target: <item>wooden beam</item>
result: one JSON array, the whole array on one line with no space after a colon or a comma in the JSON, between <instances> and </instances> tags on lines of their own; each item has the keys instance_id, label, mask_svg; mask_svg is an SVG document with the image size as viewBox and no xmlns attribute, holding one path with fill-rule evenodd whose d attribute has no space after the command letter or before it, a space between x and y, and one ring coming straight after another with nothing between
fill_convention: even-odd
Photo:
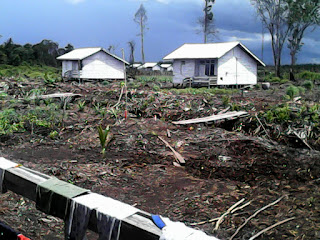
<instances>
[{"instance_id":1,"label":"wooden beam","mask_svg":"<svg viewBox=\"0 0 320 240\"><path fill-rule=\"evenodd\" d=\"M7 189L12 191L29 199L36 202L36 193L38 185L39 184L43 183L51 178L50 176L41 173L24 167L18 167L5 170L3 182ZM148 240L158 240L161 234L160 229L152 222L151 218L151 214L141 211L128 217L122 220L121 229L120 240L129 240L133 239ZM90 218L89 225L89 229L93 231L97 232L96 221L95 215L97 214L93 210ZM126 203L122 203L124 208L125 208ZM0 169L1 167L1 160L0 162Z\"/></svg>"},{"instance_id":2,"label":"wooden beam","mask_svg":"<svg viewBox=\"0 0 320 240\"><path fill-rule=\"evenodd\" d=\"M193 119L185 120L174 122L171 123L179 125L192 124L208 122L216 121L226 119L233 119L239 117L243 117L247 115L248 113L244 111L240 111L238 112L235 111L231 112L227 112L222 114L209 116L210 117L197 118Z\"/></svg>"}]
</instances>

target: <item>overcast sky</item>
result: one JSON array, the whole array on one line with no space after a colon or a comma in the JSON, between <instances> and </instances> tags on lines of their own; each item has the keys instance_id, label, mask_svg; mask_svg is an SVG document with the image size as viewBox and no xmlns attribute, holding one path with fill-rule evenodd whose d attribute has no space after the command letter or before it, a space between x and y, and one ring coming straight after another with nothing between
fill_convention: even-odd
<instances>
[{"instance_id":1,"label":"overcast sky","mask_svg":"<svg viewBox=\"0 0 320 240\"><path fill-rule=\"evenodd\" d=\"M81 0L1 0L0 19L1 24L0 31L2 42L12 37L15 42L20 44L31 43L37 43L44 39L48 39L58 42L63 48L68 42L77 47L93 47L100 46L106 48L111 45L116 46L116 54L120 56L121 48L125 49L126 55L130 55L127 41L134 40L137 46L135 56L137 60L141 60L140 49L139 28L133 20L135 13L142 2L147 10L148 22L148 30L145 37L145 49L146 61L159 61L166 55L184 43L201 43L204 36L197 34L197 20L202 14L204 0ZM249 0L216 0L213 9L219 34L216 40L218 42L239 40L261 59L261 45L262 27ZM305 35L304 45L298 59L298 63L320 63L320 28L312 32L310 31ZM265 33L265 42L264 61L268 64L272 64L272 58L269 35ZM283 53L283 63L289 63L290 58L287 49Z\"/></svg>"}]
</instances>

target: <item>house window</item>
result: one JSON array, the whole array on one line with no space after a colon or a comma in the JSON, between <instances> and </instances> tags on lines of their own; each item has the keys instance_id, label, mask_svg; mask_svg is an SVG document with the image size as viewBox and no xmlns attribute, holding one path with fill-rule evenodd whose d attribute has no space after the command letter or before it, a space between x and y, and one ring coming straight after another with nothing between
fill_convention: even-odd
<instances>
[{"instance_id":1,"label":"house window","mask_svg":"<svg viewBox=\"0 0 320 240\"><path fill-rule=\"evenodd\" d=\"M208 76L215 76L215 61L213 60L208 60L204 61L205 63L205 75Z\"/></svg>"},{"instance_id":2,"label":"house window","mask_svg":"<svg viewBox=\"0 0 320 240\"><path fill-rule=\"evenodd\" d=\"M185 65L186 62L185 61L181 61L181 65Z\"/></svg>"}]
</instances>

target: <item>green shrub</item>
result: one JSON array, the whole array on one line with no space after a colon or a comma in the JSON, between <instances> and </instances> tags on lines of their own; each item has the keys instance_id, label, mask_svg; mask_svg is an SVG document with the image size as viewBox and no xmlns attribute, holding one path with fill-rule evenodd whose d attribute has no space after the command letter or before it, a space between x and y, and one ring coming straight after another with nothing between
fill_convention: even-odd
<instances>
[{"instance_id":1,"label":"green shrub","mask_svg":"<svg viewBox=\"0 0 320 240\"><path fill-rule=\"evenodd\" d=\"M160 86L156 85L153 85L153 90L156 91L160 91Z\"/></svg>"},{"instance_id":2,"label":"green shrub","mask_svg":"<svg viewBox=\"0 0 320 240\"><path fill-rule=\"evenodd\" d=\"M288 87L287 86L286 93L290 98L291 99L292 99L299 94L299 88L295 86L292 85Z\"/></svg>"},{"instance_id":3,"label":"green shrub","mask_svg":"<svg viewBox=\"0 0 320 240\"><path fill-rule=\"evenodd\" d=\"M302 72L298 74L297 73L297 78L300 79L305 80L309 80L313 81L316 80L320 80L320 73L312 72L308 71L304 71Z\"/></svg>"},{"instance_id":4,"label":"green shrub","mask_svg":"<svg viewBox=\"0 0 320 240\"><path fill-rule=\"evenodd\" d=\"M57 139L57 138L59 135L59 133L55 130L53 131L51 131L49 135L49 136L52 140Z\"/></svg>"},{"instance_id":5,"label":"green shrub","mask_svg":"<svg viewBox=\"0 0 320 240\"><path fill-rule=\"evenodd\" d=\"M314 86L312 81L308 80L306 80L306 82L305 80L303 84L304 88L306 88L308 90L312 90Z\"/></svg>"},{"instance_id":6,"label":"green shrub","mask_svg":"<svg viewBox=\"0 0 320 240\"><path fill-rule=\"evenodd\" d=\"M230 104L230 98L231 100L230 96L228 96L224 95L223 97L222 95L222 102L225 107L228 106L229 102Z\"/></svg>"}]
</instances>

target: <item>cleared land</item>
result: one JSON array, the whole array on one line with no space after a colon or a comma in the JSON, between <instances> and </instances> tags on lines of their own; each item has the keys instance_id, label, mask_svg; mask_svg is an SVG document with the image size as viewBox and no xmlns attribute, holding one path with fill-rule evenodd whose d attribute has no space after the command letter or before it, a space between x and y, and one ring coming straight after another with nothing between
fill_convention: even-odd
<instances>
[{"instance_id":1,"label":"cleared land","mask_svg":"<svg viewBox=\"0 0 320 240\"><path fill-rule=\"evenodd\" d=\"M123 87L122 83L64 83L55 81L54 73L46 75L46 80L22 75L18 78L1 77L1 104L0 123L1 155L34 169L91 190L117 199L152 213L164 215L172 219L185 222L223 239L231 237L240 225L256 211L283 196L281 201L263 211L242 228L234 239L247 239L266 227L292 217L296 218L265 233L259 239L315 239L320 237L320 193L319 189L320 165L320 125L319 87L313 83L310 87L305 81L294 83L296 87L289 91L291 83L274 83L270 90L252 89L241 95L241 91L228 89L170 89L169 76L159 80L146 77L128 84L128 120L124 120L125 95L119 100ZM9 192L0 196L0 216L5 222L33 239L63 239L63 222L41 213L35 209L34 204ZM176 121L211 116L227 109L231 111L247 111L249 116L237 119L217 122L213 124L174 125L171 121ZM104 128L109 125L111 130L103 155L98 136L97 126ZM218 218L244 197L244 207L225 216L216 230ZM168 142L186 161L185 166L178 167L173 153L159 137ZM37 96L58 93L81 94L73 97L38 99Z\"/></svg>"}]
</instances>

